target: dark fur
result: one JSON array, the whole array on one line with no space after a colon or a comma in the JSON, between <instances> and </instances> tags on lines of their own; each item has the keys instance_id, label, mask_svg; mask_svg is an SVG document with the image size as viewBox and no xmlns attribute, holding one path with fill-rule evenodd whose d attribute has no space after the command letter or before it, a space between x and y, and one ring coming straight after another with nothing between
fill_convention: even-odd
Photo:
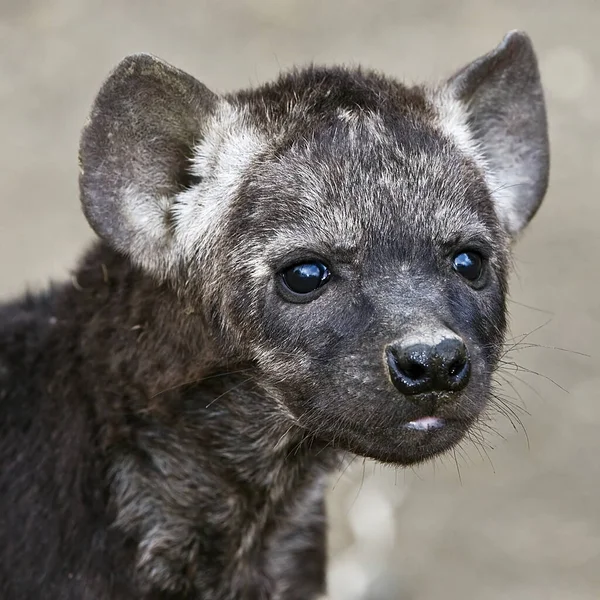
<instances>
[{"instance_id":1,"label":"dark fur","mask_svg":"<svg viewBox=\"0 0 600 600\"><path fill-rule=\"evenodd\" d=\"M539 164L529 165L535 180L513 208L497 208L480 164L436 125L436 106L429 93L368 72L312 68L285 76L273 84L220 99L192 78L147 57L128 58L102 89L82 139L82 202L90 223L103 239L85 257L70 283L2 307L0 343L0 597L7 600L194 600L315 599L324 592L325 566L324 477L350 452L396 464L412 464L434 456L459 441L484 410L506 327L505 301L510 237L535 211L545 191L547 144L542 96L531 105L529 115L539 126L519 143L535 147ZM188 245L179 242L187 194L197 194L199 205L212 186L210 162L201 173L185 168L197 142L207 136L221 101L227 102L263 142L244 167L222 213L203 239ZM381 355L385 344L426 327L451 329L464 339L472 358L472 379L463 393L431 395L416 402L402 397L391 384ZM287 263L319 256L331 266L335 276L321 296L309 304L290 304L277 290L277 274ZM486 286L476 291L450 269L450 257L462 248L478 249L488 261ZM516 65L524 61L529 79L534 58L527 39L515 33L495 54L510 51ZM404 424L428 415L445 419L443 430L425 433L405 429ZM167 208L138 223L139 205L170 198ZM462 73L457 95L462 100L481 90ZM497 160L491 140L483 141L490 164ZM489 80L494 82L498 60L489 54ZM476 62L473 77L486 79ZM519 93L511 106L522 112ZM497 131L499 146L508 136Z\"/></svg>"}]
</instances>

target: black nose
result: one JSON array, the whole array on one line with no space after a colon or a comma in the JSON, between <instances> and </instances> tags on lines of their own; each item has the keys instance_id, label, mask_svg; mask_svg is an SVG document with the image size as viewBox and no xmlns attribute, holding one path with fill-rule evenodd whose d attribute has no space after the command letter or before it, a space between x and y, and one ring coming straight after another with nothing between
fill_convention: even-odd
<instances>
[{"instance_id":1,"label":"black nose","mask_svg":"<svg viewBox=\"0 0 600 600\"><path fill-rule=\"evenodd\" d=\"M459 338L447 338L434 345L412 342L407 346L401 342L388 345L386 349L387 361L392 382L401 393L409 395L438 391L458 391L464 388L468 382L470 374L470 359L465 344Z\"/></svg>"}]
</instances>

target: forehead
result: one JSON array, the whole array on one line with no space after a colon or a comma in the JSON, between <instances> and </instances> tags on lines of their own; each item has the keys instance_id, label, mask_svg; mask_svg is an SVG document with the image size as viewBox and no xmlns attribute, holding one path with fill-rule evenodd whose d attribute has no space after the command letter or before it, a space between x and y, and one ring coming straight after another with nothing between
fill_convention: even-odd
<instances>
[{"instance_id":1,"label":"forehead","mask_svg":"<svg viewBox=\"0 0 600 600\"><path fill-rule=\"evenodd\" d=\"M248 177L244 190L244 203L252 225L249 230L271 232L271 248L282 251L300 241L308 247L357 249L390 242L415 247L420 243L450 243L455 236L490 239L496 226L496 218L482 177L476 167L428 123L411 115L343 108L335 109L326 123L282 139L266 154Z\"/></svg>"}]
</instances>

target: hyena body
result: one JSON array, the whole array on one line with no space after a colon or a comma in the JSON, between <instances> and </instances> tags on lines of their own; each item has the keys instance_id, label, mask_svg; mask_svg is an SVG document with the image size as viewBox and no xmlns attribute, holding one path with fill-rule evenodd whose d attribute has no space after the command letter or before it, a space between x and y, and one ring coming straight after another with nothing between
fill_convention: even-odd
<instances>
[{"instance_id":1,"label":"hyena body","mask_svg":"<svg viewBox=\"0 0 600 600\"><path fill-rule=\"evenodd\" d=\"M548 156L545 109L534 52L526 35L513 32L496 48L436 88L408 88L391 79L360 70L310 68L283 76L273 84L225 97L218 97L191 77L145 54L124 59L102 87L82 136L80 157L82 209L101 240L83 259L71 282L2 307L0 341L0 595L4 600L313 599L325 591L325 478L347 452L402 466L431 458L460 441L485 410L505 331L505 301L510 242L536 211L547 186Z\"/></svg>"}]
</instances>

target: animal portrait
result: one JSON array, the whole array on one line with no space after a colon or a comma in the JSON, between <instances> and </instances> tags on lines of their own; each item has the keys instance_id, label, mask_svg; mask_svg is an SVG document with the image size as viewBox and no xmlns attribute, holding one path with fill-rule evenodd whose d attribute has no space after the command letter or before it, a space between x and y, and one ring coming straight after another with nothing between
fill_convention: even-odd
<instances>
[{"instance_id":1,"label":"animal portrait","mask_svg":"<svg viewBox=\"0 0 600 600\"><path fill-rule=\"evenodd\" d=\"M545 100L536 55L529 35L511 30L497 45L438 83L409 85L369 68L309 65L286 71L271 82L224 94L215 92L191 74L149 54L131 54L116 65L99 88L81 132L78 162L81 209L96 238L73 265L72 277L4 302L0 310L0 595L7 600L311 600L326 597L326 494L331 476L353 455L396 467L411 467L443 455L462 441L486 414L507 333L507 300L512 248L544 200L549 176L549 147Z\"/></svg>"}]
</instances>

